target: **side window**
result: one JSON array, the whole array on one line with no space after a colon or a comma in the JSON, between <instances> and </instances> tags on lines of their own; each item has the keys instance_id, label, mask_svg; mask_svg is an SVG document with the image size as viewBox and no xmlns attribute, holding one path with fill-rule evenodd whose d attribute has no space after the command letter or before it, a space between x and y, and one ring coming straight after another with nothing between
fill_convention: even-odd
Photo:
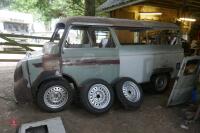
<instances>
[{"instance_id":1,"label":"side window","mask_svg":"<svg viewBox=\"0 0 200 133\"><path fill-rule=\"evenodd\" d=\"M116 28L115 31L119 41L121 45L137 45L144 44L146 43L145 38L139 37L141 36L141 32L138 32L133 29L126 28L122 29L124 28Z\"/></svg>"},{"instance_id":2,"label":"side window","mask_svg":"<svg viewBox=\"0 0 200 133\"><path fill-rule=\"evenodd\" d=\"M136 28L126 28L116 27L115 30L116 34L121 45L174 45L178 44L178 40L177 31L169 30L155 30L143 29L145 28L141 29L134 27Z\"/></svg>"},{"instance_id":3,"label":"side window","mask_svg":"<svg viewBox=\"0 0 200 133\"><path fill-rule=\"evenodd\" d=\"M110 30L107 28L95 27L91 27L90 29L89 27L89 32L93 43L91 47L96 48L114 48L115 46Z\"/></svg>"},{"instance_id":4,"label":"side window","mask_svg":"<svg viewBox=\"0 0 200 133\"><path fill-rule=\"evenodd\" d=\"M90 43L88 34L88 30L87 29L89 28L79 26L75 26L73 27L69 30L68 35L66 41L65 47L70 48L86 48L90 47Z\"/></svg>"}]
</instances>

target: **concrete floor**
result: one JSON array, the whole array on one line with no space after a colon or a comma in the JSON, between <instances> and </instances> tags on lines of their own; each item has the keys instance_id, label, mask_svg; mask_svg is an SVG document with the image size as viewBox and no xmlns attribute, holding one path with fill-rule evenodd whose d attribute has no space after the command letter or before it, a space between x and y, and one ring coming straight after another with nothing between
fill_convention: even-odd
<instances>
[{"instance_id":1,"label":"concrete floor","mask_svg":"<svg viewBox=\"0 0 200 133\"><path fill-rule=\"evenodd\" d=\"M14 69L13 65L8 67L0 67L0 110L0 133L15 133L16 127L23 123L42 120L45 119L52 118L60 115L62 119L67 132L70 133L199 133L199 123L190 126L189 130L180 129L180 125L183 121L181 115L181 107L166 108L165 106L167 98L167 94L160 95L150 94L145 94L144 102L139 110L131 111L127 111L121 108L118 102L112 107L111 111L103 115L97 116L91 114L87 112L81 107L78 105L72 105L71 108L59 113L47 113L43 112L37 108L37 106L33 104L18 105L17 106L13 100L13 75Z\"/></svg>"}]
</instances>

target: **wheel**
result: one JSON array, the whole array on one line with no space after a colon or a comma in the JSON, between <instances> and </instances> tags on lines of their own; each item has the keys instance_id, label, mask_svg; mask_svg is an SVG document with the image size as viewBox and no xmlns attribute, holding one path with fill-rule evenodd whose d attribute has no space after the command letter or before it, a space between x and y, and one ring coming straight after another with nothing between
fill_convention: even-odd
<instances>
[{"instance_id":1,"label":"wheel","mask_svg":"<svg viewBox=\"0 0 200 133\"><path fill-rule=\"evenodd\" d=\"M73 90L69 83L65 80L56 80L52 81L46 82L41 85L37 94L37 103L39 107L43 110L50 112L58 112L63 110L70 105L73 99Z\"/></svg>"},{"instance_id":2,"label":"wheel","mask_svg":"<svg viewBox=\"0 0 200 133\"><path fill-rule=\"evenodd\" d=\"M143 92L139 84L137 84L137 82L130 78L126 78L127 77L123 78L120 78L115 85L115 88L117 96L122 105L127 109L132 109L140 107L141 103L142 105L143 99Z\"/></svg>"},{"instance_id":3,"label":"wheel","mask_svg":"<svg viewBox=\"0 0 200 133\"><path fill-rule=\"evenodd\" d=\"M165 91L166 90L169 83L169 78L168 74L156 74L158 75L153 75L152 77L152 81L151 81L153 84L153 90L158 93L161 93Z\"/></svg>"},{"instance_id":4,"label":"wheel","mask_svg":"<svg viewBox=\"0 0 200 133\"><path fill-rule=\"evenodd\" d=\"M80 90L81 96L81 100L83 104L86 109L87 110L92 113L99 114L107 112L111 107L113 103L114 99L114 93L112 89L109 84L105 81L100 79L92 79L94 80L90 80L84 83L82 89Z\"/></svg>"}]
</instances>

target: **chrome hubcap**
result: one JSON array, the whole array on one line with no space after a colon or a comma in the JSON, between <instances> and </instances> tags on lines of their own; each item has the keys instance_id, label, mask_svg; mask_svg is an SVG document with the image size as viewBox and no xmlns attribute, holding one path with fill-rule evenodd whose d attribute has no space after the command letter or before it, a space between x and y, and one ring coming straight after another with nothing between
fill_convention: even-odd
<instances>
[{"instance_id":1,"label":"chrome hubcap","mask_svg":"<svg viewBox=\"0 0 200 133\"><path fill-rule=\"evenodd\" d=\"M100 109L106 108L110 102L111 98L110 92L108 88L105 85L101 84L96 84L92 86L91 87L88 94L89 103L95 108Z\"/></svg>"},{"instance_id":2,"label":"chrome hubcap","mask_svg":"<svg viewBox=\"0 0 200 133\"><path fill-rule=\"evenodd\" d=\"M49 88L45 91L44 98L44 102L48 107L53 108L59 108L65 105L68 99L68 94L65 88L61 86L53 86Z\"/></svg>"},{"instance_id":3,"label":"chrome hubcap","mask_svg":"<svg viewBox=\"0 0 200 133\"><path fill-rule=\"evenodd\" d=\"M123 93L127 100L131 101L132 102L136 102L140 100L141 94L141 93L138 87L134 82L130 81L125 81L127 82L124 82L122 89Z\"/></svg>"}]
</instances>

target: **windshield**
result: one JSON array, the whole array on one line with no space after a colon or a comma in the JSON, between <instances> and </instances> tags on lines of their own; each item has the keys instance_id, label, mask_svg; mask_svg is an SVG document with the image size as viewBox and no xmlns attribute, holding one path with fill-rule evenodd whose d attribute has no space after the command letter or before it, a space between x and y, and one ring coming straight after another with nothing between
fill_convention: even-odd
<instances>
[{"instance_id":1,"label":"windshield","mask_svg":"<svg viewBox=\"0 0 200 133\"><path fill-rule=\"evenodd\" d=\"M50 42L59 43L59 42L63 35L65 27L65 24L61 23L58 23L56 26L55 30L51 39Z\"/></svg>"},{"instance_id":2,"label":"windshield","mask_svg":"<svg viewBox=\"0 0 200 133\"><path fill-rule=\"evenodd\" d=\"M118 38L121 45L156 45L174 45L181 44L178 42L180 42L179 38L179 34L177 30L160 30L146 29L128 28L115 28L115 32L116 32Z\"/></svg>"}]
</instances>

